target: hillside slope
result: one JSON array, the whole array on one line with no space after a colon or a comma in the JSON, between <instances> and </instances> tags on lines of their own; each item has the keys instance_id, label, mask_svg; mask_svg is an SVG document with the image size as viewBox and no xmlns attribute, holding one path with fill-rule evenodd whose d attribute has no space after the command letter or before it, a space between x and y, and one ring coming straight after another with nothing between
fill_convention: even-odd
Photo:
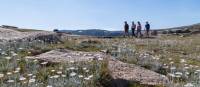
<instances>
[{"instance_id":1,"label":"hillside slope","mask_svg":"<svg viewBox=\"0 0 200 87\"><path fill-rule=\"evenodd\" d=\"M190 33L191 34L200 33L200 23L195 24L186 26L177 27L164 29L158 29L158 31L164 33L162 32L175 33Z\"/></svg>"}]
</instances>

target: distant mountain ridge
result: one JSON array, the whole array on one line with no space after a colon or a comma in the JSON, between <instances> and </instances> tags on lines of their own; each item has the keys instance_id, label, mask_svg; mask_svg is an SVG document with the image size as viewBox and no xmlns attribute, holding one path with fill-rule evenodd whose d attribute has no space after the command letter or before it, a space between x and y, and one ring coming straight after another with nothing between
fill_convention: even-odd
<instances>
[{"instance_id":1,"label":"distant mountain ridge","mask_svg":"<svg viewBox=\"0 0 200 87\"><path fill-rule=\"evenodd\" d=\"M111 31L99 29L88 29L86 30L59 30L59 32L65 32L77 35L85 35L90 36L105 37L112 37L119 36L123 36L124 32L125 31ZM191 34L196 33L200 33L200 23L196 24L185 26L170 28L162 29L158 29L154 30L159 32L158 33L168 32L181 33L193 33ZM129 33L130 33L131 36L131 29ZM142 32L144 32L143 30Z\"/></svg>"},{"instance_id":2,"label":"distant mountain ridge","mask_svg":"<svg viewBox=\"0 0 200 87\"><path fill-rule=\"evenodd\" d=\"M196 31L200 31L200 23L195 24L186 26L184 26L176 27L163 29L158 29L159 31L168 30L173 30L171 31L176 30L185 30Z\"/></svg>"},{"instance_id":3,"label":"distant mountain ridge","mask_svg":"<svg viewBox=\"0 0 200 87\"><path fill-rule=\"evenodd\" d=\"M95 36L99 37L106 36L104 37L115 36L119 36L123 35L123 31L112 31L97 29L90 29L86 30L58 30L61 32L65 32L78 35L82 35Z\"/></svg>"},{"instance_id":4,"label":"distant mountain ridge","mask_svg":"<svg viewBox=\"0 0 200 87\"><path fill-rule=\"evenodd\" d=\"M195 34L200 34L200 23L195 24L186 26L184 26L171 28L161 29L156 30L158 31L158 33L167 34L186 34L190 35Z\"/></svg>"}]
</instances>

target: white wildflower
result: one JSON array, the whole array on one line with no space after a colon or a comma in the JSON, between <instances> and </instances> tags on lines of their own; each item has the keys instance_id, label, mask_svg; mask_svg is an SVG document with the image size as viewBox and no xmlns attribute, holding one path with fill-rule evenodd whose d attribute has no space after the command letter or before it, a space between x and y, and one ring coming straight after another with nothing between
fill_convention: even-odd
<instances>
[{"instance_id":1,"label":"white wildflower","mask_svg":"<svg viewBox=\"0 0 200 87\"><path fill-rule=\"evenodd\" d=\"M86 66L85 68L84 66L83 70L87 70Z\"/></svg>"},{"instance_id":2,"label":"white wildflower","mask_svg":"<svg viewBox=\"0 0 200 87\"><path fill-rule=\"evenodd\" d=\"M179 75L174 76L177 78L178 78L182 77Z\"/></svg>"},{"instance_id":3,"label":"white wildflower","mask_svg":"<svg viewBox=\"0 0 200 87\"><path fill-rule=\"evenodd\" d=\"M0 74L0 78L3 78L4 76L4 74Z\"/></svg>"},{"instance_id":4,"label":"white wildflower","mask_svg":"<svg viewBox=\"0 0 200 87\"><path fill-rule=\"evenodd\" d=\"M5 59L10 60L12 58L10 57L5 57Z\"/></svg>"},{"instance_id":5,"label":"white wildflower","mask_svg":"<svg viewBox=\"0 0 200 87\"><path fill-rule=\"evenodd\" d=\"M74 61L70 61L70 63L74 63Z\"/></svg>"},{"instance_id":6,"label":"white wildflower","mask_svg":"<svg viewBox=\"0 0 200 87\"><path fill-rule=\"evenodd\" d=\"M189 69L189 67L184 67L185 69Z\"/></svg>"},{"instance_id":7,"label":"white wildflower","mask_svg":"<svg viewBox=\"0 0 200 87\"><path fill-rule=\"evenodd\" d=\"M189 72L185 72L186 76L187 75L191 74Z\"/></svg>"},{"instance_id":8,"label":"white wildflower","mask_svg":"<svg viewBox=\"0 0 200 87\"><path fill-rule=\"evenodd\" d=\"M29 78L30 77L34 74L28 74Z\"/></svg>"},{"instance_id":9,"label":"white wildflower","mask_svg":"<svg viewBox=\"0 0 200 87\"><path fill-rule=\"evenodd\" d=\"M193 87L195 86L191 83L187 83L187 84L183 86L185 87Z\"/></svg>"},{"instance_id":10,"label":"white wildflower","mask_svg":"<svg viewBox=\"0 0 200 87\"><path fill-rule=\"evenodd\" d=\"M49 85L46 87L54 87L50 85Z\"/></svg>"},{"instance_id":11,"label":"white wildflower","mask_svg":"<svg viewBox=\"0 0 200 87\"><path fill-rule=\"evenodd\" d=\"M162 78L166 78L166 76L165 75L161 75Z\"/></svg>"},{"instance_id":12,"label":"white wildflower","mask_svg":"<svg viewBox=\"0 0 200 87\"><path fill-rule=\"evenodd\" d=\"M32 61L34 62L38 62L38 60L36 59L34 60Z\"/></svg>"},{"instance_id":13,"label":"white wildflower","mask_svg":"<svg viewBox=\"0 0 200 87\"><path fill-rule=\"evenodd\" d=\"M40 64L45 65L49 62L43 62Z\"/></svg>"},{"instance_id":14,"label":"white wildflower","mask_svg":"<svg viewBox=\"0 0 200 87\"><path fill-rule=\"evenodd\" d=\"M22 82L25 84L28 82L26 81Z\"/></svg>"},{"instance_id":15,"label":"white wildflower","mask_svg":"<svg viewBox=\"0 0 200 87\"><path fill-rule=\"evenodd\" d=\"M51 72L55 72L55 70L51 70Z\"/></svg>"},{"instance_id":16,"label":"white wildflower","mask_svg":"<svg viewBox=\"0 0 200 87\"><path fill-rule=\"evenodd\" d=\"M159 60L161 58L157 57L156 60Z\"/></svg>"},{"instance_id":17,"label":"white wildflower","mask_svg":"<svg viewBox=\"0 0 200 87\"><path fill-rule=\"evenodd\" d=\"M78 75L79 78L83 78L83 75Z\"/></svg>"},{"instance_id":18,"label":"white wildflower","mask_svg":"<svg viewBox=\"0 0 200 87\"><path fill-rule=\"evenodd\" d=\"M26 80L26 78L24 77L20 77L19 80L22 81Z\"/></svg>"},{"instance_id":19,"label":"white wildflower","mask_svg":"<svg viewBox=\"0 0 200 87\"><path fill-rule=\"evenodd\" d=\"M6 53L4 51L0 54L5 55L6 55Z\"/></svg>"},{"instance_id":20,"label":"white wildflower","mask_svg":"<svg viewBox=\"0 0 200 87\"><path fill-rule=\"evenodd\" d=\"M36 81L35 79L31 79L30 78L29 83L32 83Z\"/></svg>"},{"instance_id":21,"label":"white wildflower","mask_svg":"<svg viewBox=\"0 0 200 87\"><path fill-rule=\"evenodd\" d=\"M169 69L174 70L176 69L176 67L172 67Z\"/></svg>"},{"instance_id":22,"label":"white wildflower","mask_svg":"<svg viewBox=\"0 0 200 87\"><path fill-rule=\"evenodd\" d=\"M51 78L51 79L55 77L53 76L48 77Z\"/></svg>"},{"instance_id":23,"label":"white wildflower","mask_svg":"<svg viewBox=\"0 0 200 87\"><path fill-rule=\"evenodd\" d=\"M71 78L72 77L76 75L76 74L77 73L73 72L71 73L70 74Z\"/></svg>"},{"instance_id":24,"label":"white wildflower","mask_svg":"<svg viewBox=\"0 0 200 87\"><path fill-rule=\"evenodd\" d=\"M90 71L88 70L84 71L88 73Z\"/></svg>"},{"instance_id":25,"label":"white wildflower","mask_svg":"<svg viewBox=\"0 0 200 87\"><path fill-rule=\"evenodd\" d=\"M57 75L54 75L53 78L59 78L61 76Z\"/></svg>"},{"instance_id":26,"label":"white wildflower","mask_svg":"<svg viewBox=\"0 0 200 87\"><path fill-rule=\"evenodd\" d=\"M181 59L180 61L181 63L185 63L187 61L185 59Z\"/></svg>"},{"instance_id":27,"label":"white wildflower","mask_svg":"<svg viewBox=\"0 0 200 87\"><path fill-rule=\"evenodd\" d=\"M174 74L179 75L183 75L183 73L181 72L177 72Z\"/></svg>"},{"instance_id":28,"label":"white wildflower","mask_svg":"<svg viewBox=\"0 0 200 87\"><path fill-rule=\"evenodd\" d=\"M61 75L62 77L66 77L66 75Z\"/></svg>"},{"instance_id":29,"label":"white wildflower","mask_svg":"<svg viewBox=\"0 0 200 87\"><path fill-rule=\"evenodd\" d=\"M19 50L23 50L23 48L18 48Z\"/></svg>"},{"instance_id":30,"label":"white wildflower","mask_svg":"<svg viewBox=\"0 0 200 87\"><path fill-rule=\"evenodd\" d=\"M104 59L102 58L98 58L98 61L102 61Z\"/></svg>"},{"instance_id":31,"label":"white wildflower","mask_svg":"<svg viewBox=\"0 0 200 87\"><path fill-rule=\"evenodd\" d=\"M73 70L75 69L75 67L71 67L68 69Z\"/></svg>"},{"instance_id":32,"label":"white wildflower","mask_svg":"<svg viewBox=\"0 0 200 87\"><path fill-rule=\"evenodd\" d=\"M34 76L31 77L36 78L35 74Z\"/></svg>"},{"instance_id":33,"label":"white wildflower","mask_svg":"<svg viewBox=\"0 0 200 87\"><path fill-rule=\"evenodd\" d=\"M93 76L94 75L90 75L89 77L88 75L88 78L92 78Z\"/></svg>"},{"instance_id":34,"label":"white wildflower","mask_svg":"<svg viewBox=\"0 0 200 87\"><path fill-rule=\"evenodd\" d=\"M7 75L11 75L12 73L11 72L7 72Z\"/></svg>"},{"instance_id":35,"label":"white wildflower","mask_svg":"<svg viewBox=\"0 0 200 87\"><path fill-rule=\"evenodd\" d=\"M151 58L155 60L156 58L157 57L153 57Z\"/></svg>"},{"instance_id":36,"label":"white wildflower","mask_svg":"<svg viewBox=\"0 0 200 87\"><path fill-rule=\"evenodd\" d=\"M171 60L170 64L174 64L173 60L172 62Z\"/></svg>"},{"instance_id":37,"label":"white wildflower","mask_svg":"<svg viewBox=\"0 0 200 87\"><path fill-rule=\"evenodd\" d=\"M200 70L195 70L198 72L200 72Z\"/></svg>"},{"instance_id":38,"label":"white wildflower","mask_svg":"<svg viewBox=\"0 0 200 87\"><path fill-rule=\"evenodd\" d=\"M172 77L175 77L175 75L171 73L167 74Z\"/></svg>"},{"instance_id":39,"label":"white wildflower","mask_svg":"<svg viewBox=\"0 0 200 87\"><path fill-rule=\"evenodd\" d=\"M90 80L90 78L86 77L87 78L83 78L86 80Z\"/></svg>"},{"instance_id":40,"label":"white wildflower","mask_svg":"<svg viewBox=\"0 0 200 87\"><path fill-rule=\"evenodd\" d=\"M17 56L19 54L13 53L12 52L12 56Z\"/></svg>"},{"instance_id":41,"label":"white wildflower","mask_svg":"<svg viewBox=\"0 0 200 87\"><path fill-rule=\"evenodd\" d=\"M73 58L71 56L67 56L67 58Z\"/></svg>"},{"instance_id":42,"label":"white wildflower","mask_svg":"<svg viewBox=\"0 0 200 87\"><path fill-rule=\"evenodd\" d=\"M19 71L17 70L15 70L14 73L19 73Z\"/></svg>"},{"instance_id":43,"label":"white wildflower","mask_svg":"<svg viewBox=\"0 0 200 87\"><path fill-rule=\"evenodd\" d=\"M62 74L62 71L58 71L57 74Z\"/></svg>"},{"instance_id":44,"label":"white wildflower","mask_svg":"<svg viewBox=\"0 0 200 87\"><path fill-rule=\"evenodd\" d=\"M22 69L19 67L15 69L17 70L15 71L20 71Z\"/></svg>"},{"instance_id":45,"label":"white wildflower","mask_svg":"<svg viewBox=\"0 0 200 87\"><path fill-rule=\"evenodd\" d=\"M9 80L6 82L11 83L15 82L13 81L15 80Z\"/></svg>"}]
</instances>

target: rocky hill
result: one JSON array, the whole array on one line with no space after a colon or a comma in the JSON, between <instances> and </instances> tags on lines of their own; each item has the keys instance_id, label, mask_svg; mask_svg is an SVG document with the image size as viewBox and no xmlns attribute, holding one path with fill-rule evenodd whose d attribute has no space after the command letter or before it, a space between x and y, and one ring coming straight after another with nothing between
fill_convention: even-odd
<instances>
[{"instance_id":1,"label":"rocky hill","mask_svg":"<svg viewBox=\"0 0 200 87\"><path fill-rule=\"evenodd\" d=\"M163 29L162 29L157 30L161 33L186 33L190 34L188 33L193 34L200 33L200 23L196 24L185 26L171 28Z\"/></svg>"},{"instance_id":2,"label":"rocky hill","mask_svg":"<svg viewBox=\"0 0 200 87\"><path fill-rule=\"evenodd\" d=\"M37 37L43 35L50 35L55 33L53 32L44 31L40 31L26 32L21 32L17 30L10 29L0 28L0 39L3 40L7 41L6 40L8 41L9 40L14 40L21 39L30 38Z\"/></svg>"},{"instance_id":3,"label":"rocky hill","mask_svg":"<svg viewBox=\"0 0 200 87\"><path fill-rule=\"evenodd\" d=\"M46 31L32 31L26 30L22 32L21 32L22 30L21 29L17 29L16 31L16 29L0 28L0 45L1 45L0 49L6 49L10 46L12 45L13 48L13 45L18 45L16 46L23 45L22 43L27 43L33 41L41 41L39 40L46 42L55 42L59 40L59 36L54 32Z\"/></svg>"}]
</instances>

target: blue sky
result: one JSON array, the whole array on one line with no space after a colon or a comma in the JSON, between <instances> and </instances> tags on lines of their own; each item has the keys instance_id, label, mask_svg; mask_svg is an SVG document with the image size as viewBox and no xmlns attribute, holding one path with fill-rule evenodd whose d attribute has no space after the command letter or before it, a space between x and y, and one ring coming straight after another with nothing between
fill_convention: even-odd
<instances>
[{"instance_id":1,"label":"blue sky","mask_svg":"<svg viewBox=\"0 0 200 87\"><path fill-rule=\"evenodd\" d=\"M12 25L25 28L32 28L48 30L53 30L54 28L63 29L94 29L119 30L123 30L123 22L127 20L130 24L132 20L133 21L141 21L144 26L144 21L149 21L154 29L166 28L171 27L200 23L200 0L1 0L0 7L1 12L0 15L0 25L6 24L7 25Z\"/></svg>"}]
</instances>

